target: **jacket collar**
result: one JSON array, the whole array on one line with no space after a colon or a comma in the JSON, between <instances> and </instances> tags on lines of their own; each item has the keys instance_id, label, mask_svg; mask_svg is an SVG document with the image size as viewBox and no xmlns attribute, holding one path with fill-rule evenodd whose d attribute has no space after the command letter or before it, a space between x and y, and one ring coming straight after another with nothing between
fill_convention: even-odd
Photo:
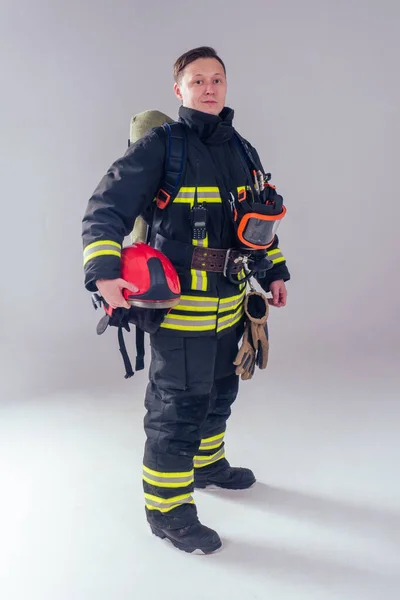
<instances>
[{"instance_id":1,"label":"jacket collar","mask_svg":"<svg viewBox=\"0 0 400 600\"><path fill-rule=\"evenodd\" d=\"M181 106L179 107L179 121L184 123L200 137L201 141L207 144L217 145L228 141L232 137L234 130L232 123L234 114L234 110L225 106L219 115L213 115L197 110Z\"/></svg>"}]
</instances>

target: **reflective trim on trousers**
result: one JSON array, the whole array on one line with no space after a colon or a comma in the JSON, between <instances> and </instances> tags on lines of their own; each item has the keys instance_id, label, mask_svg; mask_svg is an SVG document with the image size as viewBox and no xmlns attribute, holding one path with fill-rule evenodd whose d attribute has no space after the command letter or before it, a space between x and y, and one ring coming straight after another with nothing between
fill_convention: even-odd
<instances>
[{"instance_id":1,"label":"reflective trim on trousers","mask_svg":"<svg viewBox=\"0 0 400 600\"><path fill-rule=\"evenodd\" d=\"M186 494L166 499L162 498L149 494L145 493L144 495L146 503L146 507L150 510L158 510L163 513L168 512L184 504L194 504L194 500L191 494Z\"/></svg>"},{"instance_id":2,"label":"reflective trim on trousers","mask_svg":"<svg viewBox=\"0 0 400 600\"><path fill-rule=\"evenodd\" d=\"M219 448L222 444L224 440L225 432L222 433L212 437L206 438L201 440L201 445L200 443L199 451L202 451L215 449Z\"/></svg>"},{"instance_id":3,"label":"reflective trim on trousers","mask_svg":"<svg viewBox=\"0 0 400 600\"><path fill-rule=\"evenodd\" d=\"M169 473L154 471L143 465L143 480L151 485L159 487L172 488L186 487L194 482L194 470L187 472L169 472Z\"/></svg>"},{"instance_id":4,"label":"reflective trim on trousers","mask_svg":"<svg viewBox=\"0 0 400 600\"><path fill-rule=\"evenodd\" d=\"M194 457L194 468L201 468L212 464L225 457L225 451L223 447L219 451L211 455L205 456L200 456L198 455Z\"/></svg>"}]
</instances>

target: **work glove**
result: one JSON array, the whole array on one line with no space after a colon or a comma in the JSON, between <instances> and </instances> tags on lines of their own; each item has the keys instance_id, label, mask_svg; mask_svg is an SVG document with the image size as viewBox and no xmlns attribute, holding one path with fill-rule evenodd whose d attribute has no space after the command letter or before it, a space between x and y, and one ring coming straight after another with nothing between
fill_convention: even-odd
<instances>
[{"instance_id":1,"label":"work glove","mask_svg":"<svg viewBox=\"0 0 400 600\"><path fill-rule=\"evenodd\" d=\"M247 322L250 328L250 334L253 348L255 352L255 363L259 369L263 369L267 368L269 348L269 341L267 320L269 313L269 305L268 300L265 295L257 292L251 292L245 297L244 309L247 316Z\"/></svg>"},{"instance_id":2,"label":"work glove","mask_svg":"<svg viewBox=\"0 0 400 600\"><path fill-rule=\"evenodd\" d=\"M233 364L237 366L235 371L236 375L240 375L242 380L248 380L252 378L255 368L256 354L251 337L251 332L249 323L246 322L241 346Z\"/></svg>"}]
</instances>

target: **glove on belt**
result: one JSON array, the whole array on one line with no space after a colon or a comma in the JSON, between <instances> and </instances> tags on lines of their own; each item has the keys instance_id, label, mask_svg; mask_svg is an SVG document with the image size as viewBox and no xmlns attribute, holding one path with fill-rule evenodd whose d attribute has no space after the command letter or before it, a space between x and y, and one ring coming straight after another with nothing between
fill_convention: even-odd
<instances>
[{"instance_id":1,"label":"glove on belt","mask_svg":"<svg viewBox=\"0 0 400 600\"><path fill-rule=\"evenodd\" d=\"M253 343L253 347L256 353L256 365L261 369L267 368L269 348L268 329L267 321L269 313L269 307L268 300L265 295L257 292L251 292L245 297L244 307L245 313L247 317Z\"/></svg>"},{"instance_id":2,"label":"glove on belt","mask_svg":"<svg viewBox=\"0 0 400 600\"><path fill-rule=\"evenodd\" d=\"M265 369L268 362L269 345L268 334L267 320L269 313L269 306L267 298L264 295L257 292L251 292L245 297L244 308L247 319L246 318L242 344L233 364L236 365L235 375L240 375L242 380L247 380L253 377L256 364L261 369Z\"/></svg>"},{"instance_id":3,"label":"glove on belt","mask_svg":"<svg viewBox=\"0 0 400 600\"><path fill-rule=\"evenodd\" d=\"M240 375L242 380L247 380L252 378L255 368L256 357L252 339L251 338L251 333L249 324L246 322L243 337L243 341L238 353L233 364L237 366L235 371L236 375Z\"/></svg>"}]
</instances>

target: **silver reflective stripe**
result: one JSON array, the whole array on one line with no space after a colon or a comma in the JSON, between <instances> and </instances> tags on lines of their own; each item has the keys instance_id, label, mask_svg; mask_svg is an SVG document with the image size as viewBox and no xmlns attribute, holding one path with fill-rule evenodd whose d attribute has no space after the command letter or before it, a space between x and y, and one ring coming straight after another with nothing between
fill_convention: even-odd
<instances>
[{"instance_id":1,"label":"silver reflective stripe","mask_svg":"<svg viewBox=\"0 0 400 600\"><path fill-rule=\"evenodd\" d=\"M199 330L210 330L215 328L216 322L216 316L211 316L202 318L182 317L181 315L177 315L173 316L167 315L164 321L161 326L165 328L172 328L182 330L194 331Z\"/></svg>"},{"instance_id":2,"label":"silver reflective stripe","mask_svg":"<svg viewBox=\"0 0 400 600\"><path fill-rule=\"evenodd\" d=\"M200 298L197 299L193 297L191 299L181 296L181 301L173 308L176 310L185 310L185 308L192 309L190 308L195 308L196 310L201 309L208 309L213 311L217 311L218 305L218 300L204 300Z\"/></svg>"},{"instance_id":3,"label":"silver reflective stripe","mask_svg":"<svg viewBox=\"0 0 400 600\"><path fill-rule=\"evenodd\" d=\"M242 304L241 306L238 311L237 311L231 315L223 317L218 319L217 330L218 332L234 324L239 321L244 313L244 307Z\"/></svg>"},{"instance_id":4,"label":"silver reflective stripe","mask_svg":"<svg viewBox=\"0 0 400 600\"><path fill-rule=\"evenodd\" d=\"M203 466L207 466L216 462L221 459L225 457L225 452L224 448L221 448L217 453L207 456L195 456L194 459L194 467L196 468L200 468Z\"/></svg>"},{"instance_id":5,"label":"silver reflective stripe","mask_svg":"<svg viewBox=\"0 0 400 600\"><path fill-rule=\"evenodd\" d=\"M180 496L168 499L158 499L154 496L150 496L147 494L145 494L146 506L151 507L164 511L174 508L187 503L194 503L194 498L190 495Z\"/></svg>"},{"instance_id":6,"label":"silver reflective stripe","mask_svg":"<svg viewBox=\"0 0 400 600\"><path fill-rule=\"evenodd\" d=\"M243 269L238 275L238 279L241 280L246 276L246 274ZM245 290L246 286L247 286L247 282L245 281L239 285L239 289L241 290Z\"/></svg>"},{"instance_id":7,"label":"silver reflective stripe","mask_svg":"<svg viewBox=\"0 0 400 600\"><path fill-rule=\"evenodd\" d=\"M193 482L194 478L193 474L183 477L170 477L156 476L147 472L143 469L143 478L149 483L159 484L161 483L165 485L158 487L170 487L169 484L175 484L179 483L183 487Z\"/></svg>"},{"instance_id":8,"label":"silver reflective stripe","mask_svg":"<svg viewBox=\"0 0 400 600\"><path fill-rule=\"evenodd\" d=\"M224 312L230 309L231 309L237 308L240 304L240 303L244 301L245 293L243 293L238 296L233 297L233 298L226 301L225 300L225 299L220 301L219 312Z\"/></svg>"},{"instance_id":9,"label":"silver reflective stripe","mask_svg":"<svg viewBox=\"0 0 400 600\"><path fill-rule=\"evenodd\" d=\"M213 192L209 191L198 191L197 194L198 198L213 198L221 200L221 199L220 195L218 191Z\"/></svg>"},{"instance_id":10,"label":"silver reflective stripe","mask_svg":"<svg viewBox=\"0 0 400 600\"><path fill-rule=\"evenodd\" d=\"M107 242L96 242L89 245L83 250L84 264L90 259L96 256L105 255L112 255L121 256L121 245L114 243Z\"/></svg>"},{"instance_id":11,"label":"silver reflective stripe","mask_svg":"<svg viewBox=\"0 0 400 600\"><path fill-rule=\"evenodd\" d=\"M176 195L176 199L193 199L194 197L194 191L190 192L179 192L177 196Z\"/></svg>"},{"instance_id":12,"label":"silver reflective stripe","mask_svg":"<svg viewBox=\"0 0 400 600\"><path fill-rule=\"evenodd\" d=\"M203 438L201 441L200 450L205 445L213 444L217 444L216 448L217 447L223 442L225 435L225 431L224 431L219 434L207 438Z\"/></svg>"},{"instance_id":13,"label":"silver reflective stripe","mask_svg":"<svg viewBox=\"0 0 400 600\"><path fill-rule=\"evenodd\" d=\"M193 270L192 273L192 284L191 289L198 291L206 291L207 289L207 281L205 272Z\"/></svg>"},{"instance_id":14,"label":"silver reflective stripe","mask_svg":"<svg viewBox=\"0 0 400 600\"><path fill-rule=\"evenodd\" d=\"M283 255L281 251L278 249L268 252L267 253L267 257L271 259L273 263L278 261L280 262L283 260L285 260Z\"/></svg>"},{"instance_id":15,"label":"silver reflective stripe","mask_svg":"<svg viewBox=\"0 0 400 600\"><path fill-rule=\"evenodd\" d=\"M222 445L223 441L223 438L221 438L221 439L208 442L202 442L199 448L199 450L215 449Z\"/></svg>"},{"instance_id":16,"label":"silver reflective stripe","mask_svg":"<svg viewBox=\"0 0 400 600\"><path fill-rule=\"evenodd\" d=\"M192 284L191 289L198 291L207 291L207 275L206 271L192 269ZM204 239L193 240L193 245L200 247L207 247L208 243L208 236Z\"/></svg>"}]
</instances>

